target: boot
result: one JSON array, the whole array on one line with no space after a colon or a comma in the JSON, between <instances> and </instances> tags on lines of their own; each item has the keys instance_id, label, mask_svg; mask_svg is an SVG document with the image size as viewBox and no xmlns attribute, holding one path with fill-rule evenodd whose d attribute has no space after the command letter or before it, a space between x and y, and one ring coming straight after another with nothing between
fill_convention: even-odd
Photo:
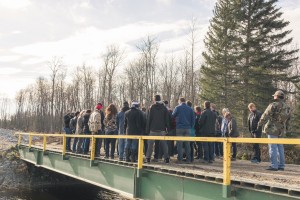
<instances>
[{"instance_id":1,"label":"boot","mask_svg":"<svg viewBox=\"0 0 300 200\"><path fill-rule=\"evenodd\" d=\"M125 147L125 152L126 162L131 162L130 157L130 149L126 148Z\"/></svg>"}]
</instances>

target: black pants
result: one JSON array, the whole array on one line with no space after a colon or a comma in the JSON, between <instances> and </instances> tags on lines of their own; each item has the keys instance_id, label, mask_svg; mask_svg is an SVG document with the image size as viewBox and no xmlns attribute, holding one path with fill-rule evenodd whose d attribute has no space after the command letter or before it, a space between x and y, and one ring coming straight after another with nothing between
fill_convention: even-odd
<instances>
[{"instance_id":1,"label":"black pants","mask_svg":"<svg viewBox=\"0 0 300 200\"><path fill-rule=\"evenodd\" d=\"M259 144L253 144L253 147L254 155L252 159L256 159L260 162L261 161L261 157L260 148ZM251 135L253 136L251 137L256 138L261 138L261 133L256 133Z\"/></svg>"},{"instance_id":2,"label":"black pants","mask_svg":"<svg viewBox=\"0 0 300 200\"><path fill-rule=\"evenodd\" d=\"M236 158L237 152L237 147L236 143L232 143L232 158Z\"/></svg>"}]
</instances>

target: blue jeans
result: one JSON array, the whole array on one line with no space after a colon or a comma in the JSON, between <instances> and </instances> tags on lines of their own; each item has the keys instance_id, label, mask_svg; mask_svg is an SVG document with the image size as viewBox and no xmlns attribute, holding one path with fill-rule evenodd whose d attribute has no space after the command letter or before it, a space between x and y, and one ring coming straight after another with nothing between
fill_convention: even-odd
<instances>
[{"instance_id":1,"label":"blue jeans","mask_svg":"<svg viewBox=\"0 0 300 200\"><path fill-rule=\"evenodd\" d=\"M73 138L67 137L66 140L66 150L71 151L71 139ZM70 128L66 128L65 126L64 130L66 134L72 134L72 130Z\"/></svg>"},{"instance_id":2,"label":"blue jeans","mask_svg":"<svg viewBox=\"0 0 300 200\"><path fill-rule=\"evenodd\" d=\"M125 144L126 147L124 148L132 150L137 150L138 144L138 140L136 139L126 139L126 146Z\"/></svg>"},{"instance_id":3,"label":"blue jeans","mask_svg":"<svg viewBox=\"0 0 300 200\"><path fill-rule=\"evenodd\" d=\"M197 154L198 152L197 159L203 159L203 142L196 142L198 148L197 151L198 151Z\"/></svg>"},{"instance_id":4,"label":"blue jeans","mask_svg":"<svg viewBox=\"0 0 300 200\"><path fill-rule=\"evenodd\" d=\"M90 142L90 138L86 138L84 139L83 150L86 155L89 151ZM91 132L89 130L85 130L84 134L87 135L91 135Z\"/></svg>"},{"instance_id":5,"label":"blue jeans","mask_svg":"<svg viewBox=\"0 0 300 200\"><path fill-rule=\"evenodd\" d=\"M114 158L115 149L116 139L114 138L106 138L105 143L105 154L107 158L109 157L109 153L110 153L110 157L113 158ZM117 133L116 129L115 131L109 131L104 134L108 135L116 135ZM110 143L111 144L111 148L110 150L112 151L109 151Z\"/></svg>"},{"instance_id":6,"label":"blue jeans","mask_svg":"<svg viewBox=\"0 0 300 200\"><path fill-rule=\"evenodd\" d=\"M186 155L186 158L187 162L191 162L190 143L189 141L183 141L185 142L179 141L177 141L176 146L177 144L177 149L178 155L177 159L180 161L182 161L183 157L183 142L185 146ZM188 129L176 129L176 136L177 136L189 137L190 135L190 131L192 130Z\"/></svg>"},{"instance_id":7,"label":"blue jeans","mask_svg":"<svg viewBox=\"0 0 300 200\"><path fill-rule=\"evenodd\" d=\"M126 139L118 139L118 145L119 155L119 159L123 159L125 155L124 156L125 149L125 145ZM121 134L119 135L123 135L125 134Z\"/></svg>"},{"instance_id":8,"label":"blue jeans","mask_svg":"<svg viewBox=\"0 0 300 200\"><path fill-rule=\"evenodd\" d=\"M282 144L269 144L269 152L271 164L271 167L276 169L280 168L284 168L285 166L285 161L284 148ZM270 135L268 135L268 138L279 138L278 136ZM279 159L278 157L279 155Z\"/></svg>"},{"instance_id":9,"label":"blue jeans","mask_svg":"<svg viewBox=\"0 0 300 200\"><path fill-rule=\"evenodd\" d=\"M78 138L76 137L75 136L74 141L72 147L72 152L75 153L76 151L77 144L78 142Z\"/></svg>"}]
</instances>

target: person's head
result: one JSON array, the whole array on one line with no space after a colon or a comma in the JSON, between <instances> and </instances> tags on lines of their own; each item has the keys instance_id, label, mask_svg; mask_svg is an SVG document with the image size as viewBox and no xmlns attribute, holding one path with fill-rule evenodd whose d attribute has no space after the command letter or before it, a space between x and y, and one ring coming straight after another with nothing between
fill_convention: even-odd
<instances>
[{"instance_id":1,"label":"person's head","mask_svg":"<svg viewBox=\"0 0 300 200\"><path fill-rule=\"evenodd\" d=\"M105 111L106 117L111 117L117 115L117 109L115 105L114 104L110 104L106 109Z\"/></svg>"},{"instance_id":2,"label":"person's head","mask_svg":"<svg viewBox=\"0 0 300 200\"><path fill-rule=\"evenodd\" d=\"M123 102L123 107L129 107L129 103L126 101Z\"/></svg>"},{"instance_id":3,"label":"person's head","mask_svg":"<svg viewBox=\"0 0 300 200\"><path fill-rule=\"evenodd\" d=\"M211 110L216 111L216 105L213 103L211 103Z\"/></svg>"},{"instance_id":4,"label":"person's head","mask_svg":"<svg viewBox=\"0 0 300 200\"><path fill-rule=\"evenodd\" d=\"M85 113L90 114L92 112L91 109L87 109Z\"/></svg>"},{"instance_id":5,"label":"person's head","mask_svg":"<svg viewBox=\"0 0 300 200\"><path fill-rule=\"evenodd\" d=\"M229 110L228 108L223 108L222 110L222 114L225 118L225 114L230 111Z\"/></svg>"},{"instance_id":6,"label":"person's head","mask_svg":"<svg viewBox=\"0 0 300 200\"><path fill-rule=\"evenodd\" d=\"M205 101L204 104L205 109L209 109L210 107L210 102L209 101Z\"/></svg>"},{"instance_id":7,"label":"person's head","mask_svg":"<svg viewBox=\"0 0 300 200\"><path fill-rule=\"evenodd\" d=\"M141 110L144 112L146 112L146 108L144 107L143 106Z\"/></svg>"},{"instance_id":8,"label":"person's head","mask_svg":"<svg viewBox=\"0 0 300 200\"><path fill-rule=\"evenodd\" d=\"M252 112L256 111L256 107L254 103L250 103L248 106L249 111Z\"/></svg>"},{"instance_id":9,"label":"person's head","mask_svg":"<svg viewBox=\"0 0 300 200\"><path fill-rule=\"evenodd\" d=\"M96 110L101 110L103 107L102 103L97 103L97 105L95 107Z\"/></svg>"},{"instance_id":10,"label":"person's head","mask_svg":"<svg viewBox=\"0 0 300 200\"><path fill-rule=\"evenodd\" d=\"M75 117L78 117L80 113L81 112L77 111L75 113Z\"/></svg>"},{"instance_id":11,"label":"person's head","mask_svg":"<svg viewBox=\"0 0 300 200\"><path fill-rule=\"evenodd\" d=\"M85 114L86 110L82 110L79 115L79 116L83 116Z\"/></svg>"},{"instance_id":12,"label":"person's head","mask_svg":"<svg viewBox=\"0 0 300 200\"><path fill-rule=\"evenodd\" d=\"M136 101L132 101L131 106L133 108L139 108L139 103Z\"/></svg>"},{"instance_id":13,"label":"person's head","mask_svg":"<svg viewBox=\"0 0 300 200\"><path fill-rule=\"evenodd\" d=\"M192 102L191 101L187 101L187 105L190 107L192 107Z\"/></svg>"},{"instance_id":14,"label":"person's head","mask_svg":"<svg viewBox=\"0 0 300 200\"><path fill-rule=\"evenodd\" d=\"M169 102L166 100L162 102L166 105L164 106L168 106Z\"/></svg>"},{"instance_id":15,"label":"person's head","mask_svg":"<svg viewBox=\"0 0 300 200\"><path fill-rule=\"evenodd\" d=\"M180 97L179 99L179 103L185 103L186 101L184 97Z\"/></svg>"},{"instance_id":16,"label":"person's head","mask_svg":"<svg viewBox=\"0 0 300 200\"><path fill-rule=\"evenodd\" d=\"M231 120L232 118L232 116L230 112L226 112L225 114L225 118L228 120Z\"/></svg>"},{"instance_id":17,"label":"person's head","mask_svg":"<svg viewBox=\"0 0 300 200\"><path fill-rule=\"evenodd\" d=\"M154 96L154 101L156 102L161 101L161 96L157 94L157 95Z\"/></svg>"},{"instance_id":18,"label":"person's head","mask_svg":"<svg viewBox=\"0 0 300 200\"><path fill-rule=\"evenodd\" d=\"M195 108L195 112L201 112L201 107L199 106L195 106L194 110Z\"/></svg>"},{"instance_id":19,"label":"person's head","mask_svg":"<svg viewBox=\"0 0 300 200\"><path fill-rule=\"evenodd\" d=\"M272 95L276 101L277 98L278 99L284 99L284 95L285 95L283 91L279 90L277 91L276 91L274 95Z\"/></svg>"}]
</instances>

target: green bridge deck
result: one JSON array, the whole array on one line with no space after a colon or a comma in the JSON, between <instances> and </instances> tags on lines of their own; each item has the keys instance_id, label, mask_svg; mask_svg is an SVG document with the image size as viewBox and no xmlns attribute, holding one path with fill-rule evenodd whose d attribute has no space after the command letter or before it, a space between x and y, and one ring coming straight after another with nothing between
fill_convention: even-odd
<instances>
[{"instance_id":1,"label":"green bridge deck","mask_svg":"<svg viewBox=\"0 0 300 200\"><path fill-rule=\"evenodd\" d=\"M253 181L245 179L239 174L232 174L231 193L226 199L224 196L223 186L222 167L214 168L210 165L183 167L159 164L144 165L143 169L138 170L135 164L117 161L118 160L108 160L96 158L92 163L88 156L82 156L67 153L64 157L60 152L53 150L43 151L43 148L33 147L30 148L25 145L19 145L20 158L39 167L45 168L95 185L104 188L114 191L129 198L150 199L193 200L208 200L213 199L217 200L224 199L246 200L261 199L279 200L300 199L300 185L292 185L286 186L270 182L268 184L268 175L259 179ZM294 166L295 169L299 169L296 173L284 172L295 179L300 179L300 171L299 166ZM239 170L245 170L241 162ZM253 176L259 176L259 172L255 173L253 169ZM285 174L279 173L279 179ZM247 168L252 171L251 166ZM233 167L232 171L236 170Z\"/></svg>"}]
</instances>

